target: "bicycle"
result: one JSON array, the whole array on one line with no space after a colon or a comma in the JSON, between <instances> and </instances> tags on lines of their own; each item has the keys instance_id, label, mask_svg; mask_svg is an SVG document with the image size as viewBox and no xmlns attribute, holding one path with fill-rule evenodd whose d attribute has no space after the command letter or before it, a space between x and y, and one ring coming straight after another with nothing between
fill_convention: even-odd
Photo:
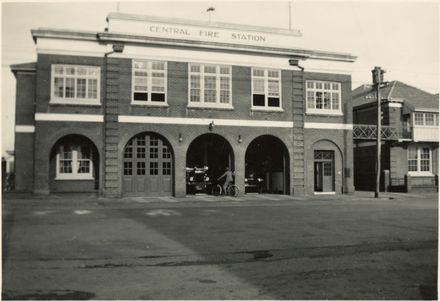
<instances>
[{"instance_id":1,"label":"bicycle","mask_svg":"<svg viewBox=\"0 0 440 301\"><path fill-rule=\"evenodd\" d=\"M235 184L229 183L226 188L226 193L224 190L222 185L218 184L214 185L212 188L212 195L217 196L221 195L225 195L237 197L239 193L239 189Z\"/></svg>"}]
</instances>

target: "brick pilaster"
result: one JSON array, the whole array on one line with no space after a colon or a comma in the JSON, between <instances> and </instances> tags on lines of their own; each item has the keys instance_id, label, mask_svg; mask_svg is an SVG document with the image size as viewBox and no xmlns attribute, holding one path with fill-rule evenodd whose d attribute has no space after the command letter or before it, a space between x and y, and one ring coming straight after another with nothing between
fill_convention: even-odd
<instances>
[{"instance_id":1,"label":"brick pilaster","mask_svg":"<svg viewBox=\"0 0 440 301\"><path fill-rule=\"evenodd\" d=\"M105 80L104 87L105 91L104 120L104 164L104 172L103 195L107 197L121 197L120 180L120 169L118 161L119 122L118 124L119 78L120 68L118 59L107 58L104 76Z\"/></svg>"},{"instance_id":2,"label":"brick pilaster","mask_svg":"<svg viewBox=\"0 0 440 301\"><path fill-rule=\"evenodd\" d=\"M293 194L297 196L300 195L304 195L305 186L304 145L304 77L302 72L294 72L293 77L293 120L294 124L293 131L293 162L291 163L292 169L292 177L291 175L292 182Z\"/></svg>"}]
</instances>

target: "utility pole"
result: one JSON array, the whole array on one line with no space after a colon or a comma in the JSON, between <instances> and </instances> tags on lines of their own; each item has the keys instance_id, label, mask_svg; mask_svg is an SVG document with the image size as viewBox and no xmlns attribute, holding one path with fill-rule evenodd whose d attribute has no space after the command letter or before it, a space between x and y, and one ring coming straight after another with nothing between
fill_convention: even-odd
<instances>
[{"instance_id":1,"label":"utility pole","mask_svg":"<svg viewBox=\"0 0 440 301\"><path fill-rule=\"evenodd\" d=\"M289 1L289 30L293 29L292 28L291 21L291 1Z\"/></svg>"},{"instance_id":2,"label":"utility pole","mask_svg":"<svg viewBox=\"0 0 440 301\"><path fill-rule=\"evenodd\" d=\"M372 70L372 74L373 84L376 88L377 106L377 134L376 145L377 149L376 160L376 185L374 197L379 199L380 184L381 162L381 97L380 92L381 84L384 83L383 78L384 80L383 74L386 72L380 68L382 67L376 67Z\"/></svg>"}]
</instances>

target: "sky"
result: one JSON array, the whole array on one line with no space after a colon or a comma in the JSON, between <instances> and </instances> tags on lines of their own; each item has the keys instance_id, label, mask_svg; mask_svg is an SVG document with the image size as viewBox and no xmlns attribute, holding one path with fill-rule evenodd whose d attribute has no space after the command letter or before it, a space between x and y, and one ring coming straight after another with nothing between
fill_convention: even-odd
<instances>
[{"instance_id":1,"label":"sky","mask_svg":"<svg viewBox=\"0 0 440 301\"><path fill-rule=\"evenodd\" d=\"M353 89L363 84L371 83L371 71L376 65L386 70L385 81L398 80L431 93L439 93L439 2L393 1L388 2L380 1L361 2L357 1L329 1L321 2L292 0L290 4L291 8L291 27L302 32L301 45L292 45L297 47L349 53L358 57L352 68L352 85ZM1 58L2 62L1 87L2 102L1 111L2 154L14 148L15 79L9 68L11 64L32 62L36 60L35 46L30 33L30 29L43 28L55 28L94 31L103 31L106 26L106 17L109 12L120 12L208 21L207 8L213 6L215 10L210 17L212 21L283 28L289 28L289 1L196 1L192 2L184 1L164 2L145 1L131 2L126 1L116 2L2 2L1 13Z\"/></svg>"}]
</instances>

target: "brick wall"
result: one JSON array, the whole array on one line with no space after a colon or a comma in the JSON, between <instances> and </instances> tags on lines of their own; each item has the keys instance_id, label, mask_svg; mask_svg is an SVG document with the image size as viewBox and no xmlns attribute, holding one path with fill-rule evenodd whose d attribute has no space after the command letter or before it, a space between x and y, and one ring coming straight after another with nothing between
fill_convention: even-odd
<instances>
[{"instance_id":1,"label":"brick wall","mask_svg":"<svg viewBox=\"0 0 440 301\"><path fill-rule=\"evenodd\" d=\"M18 191L32 191L33 187L33 163L34 141L34 133L15 133L15 158L14 162L15 166L15 189ZM33 72L17 72L16 77L16 99L15 122L16 125L34 125L35 99L35 94L36 74Z\"/></svg>"},{"instance_id":2,"label":"brick wall","mask_svg":"<svg viewBox=\"0 0 440 301\"><path fill-rule=\"evenodd\" d=\"M216 126L212 132L220 135L229 141L234 152L236 183L244 189L245 167L245 155L247 148L254 139L262 135L270 135L279 138L287 149L290 168L288 180L291 194L300 195L313 192L313 158L309 157L313 152L306 151L318 146L331 148L337 151L338 157L336 161L336 192L351 192L353 185L353 173L349 174L352 169L352 132L348 130L324 130L304 129L304 122L348 123L352 121L350 76L333 74L305 73L297 71L283 70L281 74L282 88L282 112L259 112L251 110L251 67L232 66L232 100L233 110L215 109L197 109L187 108L188 98L188 63L171 61L167 63L167 108L136 106L131 105L132 60L108 57L107 66L103 66L104 58L86 57L75 57L60 55L47 55L39 54L37 66L36 112L66 113L73 114L106 114L104 123L82 122L46 122L40 121L36 123L34 164L35 172L34 178L35 184L34 189L35 193L48 193L50 189L60 191L68 191L74 189L74 183L65 182L57 184L53 182L53 174L48 153L59 139L68 134L78 134L89 138L95 145L99 154L99 181L102 192L108 196L120 196L122 189L121 175L123 150L129 139L141 132L154 132L162 135L172 145L174 160L174 195L181 196L186 194L185 176L186 154L190 143L198 136L209 132L208 124L199 126L187 125L129 124L117 123L117 115L154 116L259 120L294 121L294 128L247 127L228 127ZM50 104L50 80L51 64L68 64L101 66L101 106L56 105ZM336 81L342 83L342 100L343 116L305 115L305 82L308 79ZM177 141L180 133L184 141ZM238 143L238 136L242 138L242 142Z\"/></svg>"},{"instance_id":3,"label":"brick wall","mask_svg":"<svg viewBox=\"0 0 440 301\"><path fill-rule=\"evenodd\" d=\"M70 64L79 65L96 66L101 67L101 88L100 86L101 104L103 97L103 64L102 66L103 59L95 57L77 56L58 55L38 54L37 67L36 104L36 112L65 113L88 114L102 114L103 110L102 106L91 106L71 105L49 104L51 91L51 64Z\"/></svg>"}]
</instances>

